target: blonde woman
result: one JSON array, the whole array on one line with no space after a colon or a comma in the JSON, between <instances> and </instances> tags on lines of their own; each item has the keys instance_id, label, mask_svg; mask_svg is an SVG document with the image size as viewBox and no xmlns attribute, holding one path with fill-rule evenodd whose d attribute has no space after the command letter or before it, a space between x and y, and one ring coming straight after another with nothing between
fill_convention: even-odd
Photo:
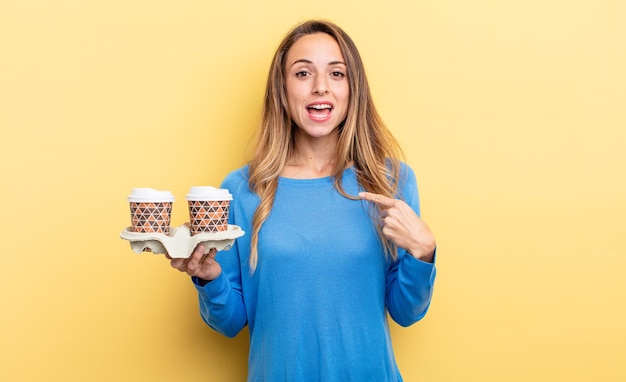
<instances>
[{"instance_id":1,"label":"blonde woman","mask_svg":"<svg viewBox=\"0 0 626 382\"><path fill-rule=\"evenodd\" d=\"M229 220L247 233L228 251L203 255L203 248L198 248L189 259L172 259L171 266L190 275L198 291L202 318L209 326L228 337L235 336L247 325L250 333L249 381L402 381L391 346L387 315L405 327L423 318L430 304L435 276L435 239L419 216L419 202L415 177L412 170L399 159L400 149L374 108L362 61L354 43L344 31L330 22L309 21L295 27L283 40L276 52L269 73L262 117L254 156L248 165L231 173L221 185L234 195Z\"/></svg>"}]
</instances>

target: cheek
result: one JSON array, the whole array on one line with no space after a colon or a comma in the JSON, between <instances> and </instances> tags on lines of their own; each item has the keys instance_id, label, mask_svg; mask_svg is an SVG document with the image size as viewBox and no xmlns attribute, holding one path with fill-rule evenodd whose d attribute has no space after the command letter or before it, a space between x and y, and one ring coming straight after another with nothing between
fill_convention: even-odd
<instances>
[{"instance_id":1,"label":"cheek","mask_svg":"<svg viewBox=\"0 0 626 382\"><path fill-rule=\"evenodd\" d=\"M286 89L286 94L288 103L290 107L297 104L302 100L303 96L303 92L302 85L298 86L294 84L287 84Z\"/></svg>"},{"instance_id":2,"label":"cheek","mask_svg":"<svg viewBox=\"0 0 626 382\"><path fill-rule=\"evenodd\" d=\"M347 117L348 111L348 102L346 101L343 105L341 113L338 115L338 119L341 121L345 119Z\"/></svg>"},{"instance_id":3,"label":"cheek","mask_svg":"<svg viewBox=\"0 0 626 382\"><path fill-rule=\"evenodd\" d=\"M340 94L341 101L340 101L344 109L344 113L347 113L347 109L349 104L350 98L350 93L349 88L347 85L346 87L342 89Z\"/></svg>"},{"instance_id":4,"label":"cheek","mask_svg":"<svg viewBox=\"0 0 626 382\"><path fill-rule=\"evenodd\" d=\"M344 82L339 83L335 91L338 97L340 97L347 105L349 99L350 91L349 83L346 81L342 81Z\"/></svg>"},{"instance_id":5,"label":"cheek","mask_svg":"<svg viewBox=\"0 0 626 382\"><path fill-rule=\"evenodd\" d=\"M292 109L296 108L297 104L299 103L298 98L298 97L291 93L287 92L287 104L290 109Z\"/></svg>"},{"instance_id":6,"label":"cheek","mask_svg":"<svg viewBox=\"0 0 626 382\"><path fill-rule=\"evenodd\" d=\"M286 92L286 98L288 110L289 110L291 114L296 109L297 101L297 97L294 97L294 93L288 90Z\"/></svg>"}]
</instances>

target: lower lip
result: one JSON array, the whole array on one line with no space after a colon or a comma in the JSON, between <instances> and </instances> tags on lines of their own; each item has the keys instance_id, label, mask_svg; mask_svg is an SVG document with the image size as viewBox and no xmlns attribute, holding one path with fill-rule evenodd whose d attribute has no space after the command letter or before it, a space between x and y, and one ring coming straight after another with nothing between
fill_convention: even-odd
<instances>
[{"instance_id":1,"label":"lower lip","mask_svg":"<svg viewBox=\"0 0 626 382\"><path fill-rule=\"evenodd\" d=\"M332 110L330 110L326 115L322 116L320 116L307 112L309 119L316 122L324 122L328 121L331 117L332 113Z\"/></svg>"}]
</instances>

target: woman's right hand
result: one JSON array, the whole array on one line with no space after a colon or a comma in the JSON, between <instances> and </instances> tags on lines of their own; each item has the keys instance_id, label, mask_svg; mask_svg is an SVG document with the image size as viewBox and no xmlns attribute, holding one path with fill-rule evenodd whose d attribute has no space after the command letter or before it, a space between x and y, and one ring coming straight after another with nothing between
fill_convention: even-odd
<instances>
[{"instance_id":1,"label":"woman's right hand","mask_svg":"<svg viewBox=\"0 0 626 382\"><path fill-rule=\"evenodd\" d=\"M198 245L189 258L172 258L167 255L166 256L171 262L172 267L191 276L195 276L208 282L218 277L221 273L221 267L215 259L217 252L216 248L211 248L209 252L205 255L204 253L205 249L202 245Z\"/></svg>"}]
</instances>

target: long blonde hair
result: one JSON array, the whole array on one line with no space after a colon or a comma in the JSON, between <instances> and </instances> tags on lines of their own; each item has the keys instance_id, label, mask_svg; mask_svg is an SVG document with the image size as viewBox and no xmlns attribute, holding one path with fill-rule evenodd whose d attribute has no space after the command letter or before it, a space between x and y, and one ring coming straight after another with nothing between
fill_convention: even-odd
<instances>
[{"instance_id":1,"label":"long blonde hair","mask_svg":"<svg viewBox=\"0 0 626 382\"><path fill-rule=\"evenodd\" d=\"M335 188L345 197L356 200L356 196L347 195L342 186L342 174L348 165L353 164L359 185L366 191L393 197L397 192L402 152L397 142L383 122L376 110L371 95L362 60L354 42L343 30L329 21L311 20L298 25L285 37L277 49L270 67L266 88L260 127L257 133L255 151L249 165L249 187L259 196L261 201L254 214L251 241L250 266L252 273L256 268L258 257L258 240L261 227L270 214L278 185L278 179L287 161L294 152L294 130L298 128L292 123L288 110L285 81L285 58L292 45L303 36L316 33L325 33L336 39L346 64L350 91L347 117L339 131L339 137L336 156L337 160L333 172ZM380 226L376 224L387 255L393 258L397 257L397 250L394 245L383 237Z\"/></svg>"}]
</instances>

